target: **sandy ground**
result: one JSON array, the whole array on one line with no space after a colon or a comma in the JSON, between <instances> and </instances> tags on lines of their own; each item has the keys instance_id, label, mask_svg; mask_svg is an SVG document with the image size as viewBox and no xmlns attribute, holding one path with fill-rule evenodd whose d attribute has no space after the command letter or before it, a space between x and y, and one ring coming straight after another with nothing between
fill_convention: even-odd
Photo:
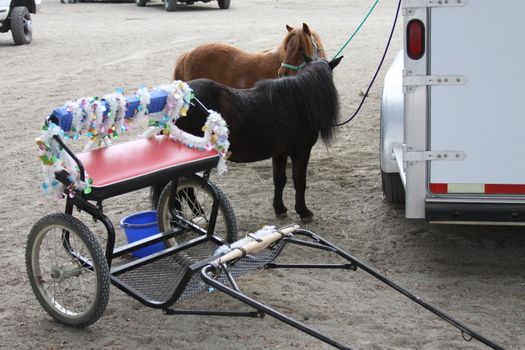
<instances>
[{"instance_id":1,"label":"sandy ground","mask_svg":"<svg viewBox=\"0 0 525 350\"><path fill-rule=\"evenodd\" d=\"M29 286L24 261L26 239L31 226L43 215L64 210L62 205L39 194L40 172L34 140L48 112L72 98L106 94L121 86L130 94L141 84L151 87L170 82L176 56L199 44L212 41L226 42L254 52L277 46L285 33L285 24L296 26L305 21L322 36L329 56L338 50L366 13L372 1L233 0L229 11L219 10L216 3L194 5L169 14L158 1L140 9L133 3L87 3L64 5L57 0L44 1L42 11L34 17L34 41L30 46L14 47L9 34L0 35L0 110L2 147L0 151L1 176L0 257L0 347L7 349L278 349L322 349L330 347L274 319L209 318L198 316L164 316L160 311L147 308L113 287L104 317L86 330L71 329L54 322L40 307ZM327 150L321 143L314 148L308 172L307 200L316 217L309 227L483 335L509 349L525 349L525 236L521 228L432 225L422 221L405 220L403 209L389 206L382 197L378 161L380 95L384 69L358 118L339 130L335 144ZM244 280L243 290L355 349L485 349L478 341L464 342L459 331L362 272L280 271L254 273ZM384 46L395 9L394 1L383 1L348 49L334 77L340 94L343 117L353 112L374 70ZM241 234L268 224L283 225L299 220L293 211L287 219L275 219L271 206L272 186L270 161L248 164L230 164L230 172L223 178L213 177L232 202ZM106 201L105 209L116 222L125 215L148 207L146 191ZM387 60L388 65L402 44L399 28ZM285 193L286 204L293 209L293 192L290 182ZM290 259L305 259L306 252L291 252ZM188 301L188 306L199 307L198 299ZM224 298L222 306L238 307Z\"/></svg>"}]
</instances>

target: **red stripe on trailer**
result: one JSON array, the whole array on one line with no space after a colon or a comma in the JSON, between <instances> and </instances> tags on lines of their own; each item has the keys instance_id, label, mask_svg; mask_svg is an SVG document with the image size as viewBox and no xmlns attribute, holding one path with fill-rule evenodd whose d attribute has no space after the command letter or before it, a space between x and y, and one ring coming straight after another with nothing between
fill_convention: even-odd
<instances>
[{"instance_id":1,"label":"red stripe on trailer","mask_svg":"<svg viewBox=\"0 0 525 350\"><path fill-rule=\"evenodd\" d=\"M510 194L521 195L525 194L525 184L460 184L465 187L469 185L476 185L483 186L484 190L481 192L465 190L466 189L461 190L453 189L449 191L451 185L455 185L457 184L437 183L431 183L429 186L430 193L437 194L460 193L472 193L495 194Z\"/></svg>"},{"instance_id":2,"label":"red stripe on trailer","mask_svg":"<svg viewBox=\"0 0 525 350\"><path fill-rule=\"evenodd\" d=\"M485 184L485 193L488 194L525 194L525 185L521 184Z\"/></svg>"},{"instance_id":3,"label":"red stripe on trailer","mask_svg":"<svg viewBox=\"0 0 525 350\"><path fill-rule=\"evenodd\" d=\"M429 188L431 193L438 194L444 194L448 193L448 184L444 183L431 183Z\"/></svg>"}]
</instances>

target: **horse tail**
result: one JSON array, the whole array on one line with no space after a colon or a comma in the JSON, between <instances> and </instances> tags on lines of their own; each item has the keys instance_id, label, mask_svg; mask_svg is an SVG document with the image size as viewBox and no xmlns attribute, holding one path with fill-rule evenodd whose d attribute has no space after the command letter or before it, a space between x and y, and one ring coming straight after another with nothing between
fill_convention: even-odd
<instances>
[{"instance_id":1,"label":"horse tail","mask_svg":"<svg viewBox=\"0 0 525 350\"><path fill-rule=\"evenodd\" d=\"M173 77L174 80L185 80L184 75L184 70L185 60L188 54L189 53L182 53L184 54L180 55L176 61Z\"/></svg>"}]
</instances>

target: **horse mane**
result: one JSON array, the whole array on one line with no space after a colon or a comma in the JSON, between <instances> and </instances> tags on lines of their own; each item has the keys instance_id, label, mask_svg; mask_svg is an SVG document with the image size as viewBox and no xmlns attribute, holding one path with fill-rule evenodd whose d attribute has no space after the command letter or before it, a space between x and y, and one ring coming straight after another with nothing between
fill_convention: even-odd
<instances>
[{"instance_id":1,"label":"horse mane","mask_svg":"<svg viewBox=\"0 0 525 350\"><path fill-rule=\"evenodd\" d=\"M319 35L314 31L309 29L307 25L303 24L303 28L296 28L288 32L278 48L281 61L298 65L303 58L303 54L311 58L315 58L317 56L315 51L314 40L316 44L321 50L318 57L326 59L324 48ZM293 45L289 45L292 40L299 40L299 43L293 41Z\"/></svg>"},{"instance_id":2,"label":"horse mane","mask_svg":"<svg viewBox=\"0 0 525 350\"><path fill-rule=\"evenodd\" d=\"M264 80L257 83L254 87L255 90L265 94L268 98L271 105L286 109L291 113L299 114L308 125L312 133L320 133L322 139L326 146L329 146L334 137L334 129L339 117L339 102L338 93L333 80L332 71L325 60L319 60L311 63L306 66L297 75L284 77L278 79Z\"/></svg>"}]
</instances>

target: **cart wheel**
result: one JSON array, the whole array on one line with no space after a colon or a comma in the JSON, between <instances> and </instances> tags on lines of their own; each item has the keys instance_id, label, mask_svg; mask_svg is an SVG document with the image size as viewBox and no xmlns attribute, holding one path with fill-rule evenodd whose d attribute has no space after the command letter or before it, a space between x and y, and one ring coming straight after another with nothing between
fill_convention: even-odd
<instances>
[{"instance_id":1,"label":"cart wheel","mask_svg":"<svg viewBox=\"0 0 525 350\"><path fill-rule=\"evenodd\" d=\"M169 205L169 197L171 184L165 187L160 196L158 208L159 228L161 232L166 231L176 224L176 217L179 216L191 221L202 228L207 229L207 225L209 221L213 203L213 190L217 191L219 198L219 206L215 229L215 234L229 243L233 242L237 240L237 228L235 216L232 207L223 192L208 180L196 175L179 178L176 198L173 204ZM176 239L182 242L192 238L189 233L178 236ZM171 245L175 242L165 242Z\"/></svg>"},{"instance_id":2,"label":"cart wheel","mask_svg":"<svg viewBox=\"0 0 525 350\"><path fill-rule=\"evenodd\" d=\"M386 201L390 203L405 203L405 190L399 173L388 173L381 171L382 185L383 192L385 196Z\"/></svg>"},{"instance_id":3,"label":"cart wheel","mask_svg":"<svg viewBox=\"0 0 525 350\"><path fill-rule=\"evenodd\" d=\"M13 8L11 12L11 27L12 37L15 45L23 45L31 43L33 30L31 16L28 9L24 6L19 6Z\"/></svg>"},{"instance_id":4,"label":"cart wheel","mask_svg":"<svg viewBox=\"0 0 525 350\"><path fill-rule=\"evenodd\" d=\"M109 297L110 277L107 262L100 246L88 227L79 220L67 214L61 213L56 213L44 217L34 225L29 235L26 248L26 263L29 280L33 290L42 307L56 320L67 325L82 328L96 322L102 315L107 305Z\"/></svg>"},{"instance_id":5,"label":"cart wheel","mask_svg":"<svg viewBox=\"0 0 525 350\"><path fill-rule=\"evenodd\" d=\"M138 7L142 7L146 6L147 0L135 0L136 4Z\"/></svg>"},{"instance_id":6,"label":"cart wheel","mask_svg":"<svg viewBox=\"0 0 525 350\"><path fill-rule=\"evenodd\" d=\"M220 9L227 9L231 6L230 5L231 0L218 0L218 4Z\"/></svg>"},{"instance_id":7,"label":"cart wheel","mask_svg":"<svg viewBox=\"0 0 525 350\"><path fill-rule=\"evenodd\" d=\"M177 3L177 0L164 0L164 6L165 10L170 12L173 11L174 11L179 7Z\"/></svg>"}]
</instances>

